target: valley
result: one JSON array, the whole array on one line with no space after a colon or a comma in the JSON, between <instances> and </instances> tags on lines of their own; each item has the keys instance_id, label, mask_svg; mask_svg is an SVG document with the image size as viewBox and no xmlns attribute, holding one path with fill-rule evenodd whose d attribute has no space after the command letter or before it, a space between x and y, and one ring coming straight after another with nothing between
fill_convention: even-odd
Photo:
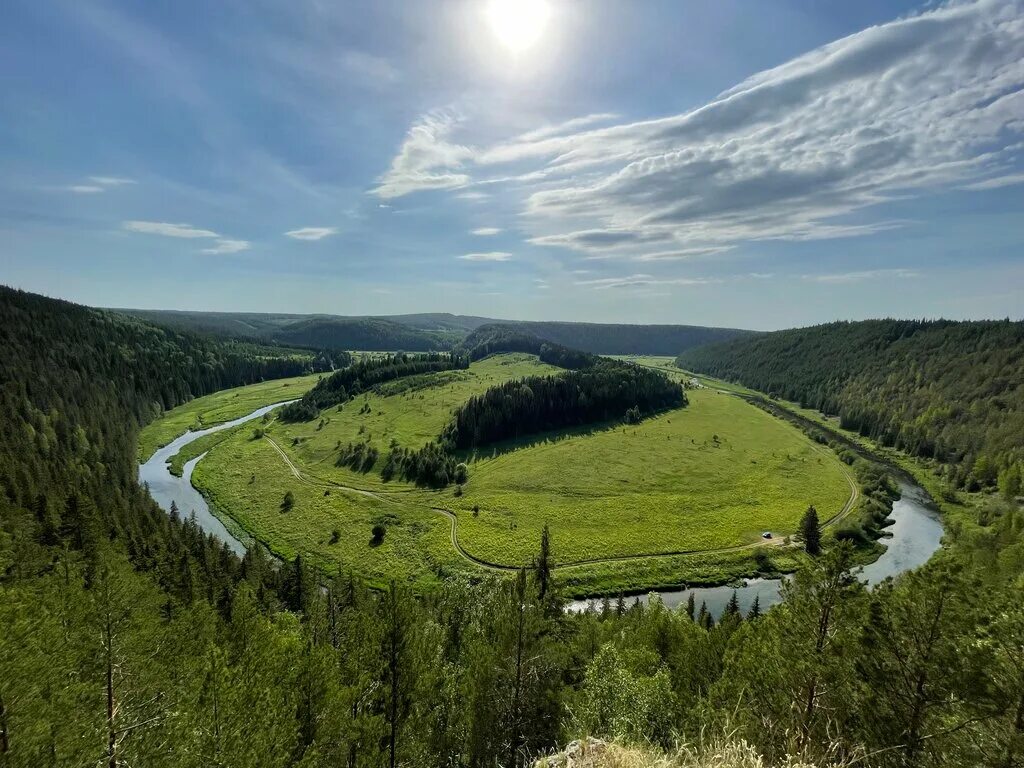
<instances>
[{"instance_id":1,"label":"valley","mask_svg":"<svg viewBox=\"0 0 1024 768\"><path fill-rule=\"evenodd\" d=\"M522 567L534 557L545 525L557 552L556 570L565 574L571 591L579 596L690 583L713 584L766 569L788 571L799 564L800 552L784 545L809 504L821 510L823 524L851 509L857 488L847 468L827 448L814 444L796 429L737 398L711 389L689 389L689 405L632 424L606 423L531 436L459 454L468 466L468 481L436 491L380 475L383 456L393 443L414 449L437 436L455 407L496 384L529 375L561 373L526 353L493 354L463 370L443 371L389 382L309 422L285 423L268 413L265 420L210 436L184 451L178 464L207 450L191 478L229 527L264 543L276 555L289 560L299 554L329 574L351 572L380 585L397 576L422 588L454 575L479 576L483 570ZM178 407L143 430L145 444L200 417L205 422L302 393L292 380L226 392ZM337 466L341 448L358 443L380 452L373 466ZM370 541L377 524L386 530L380 542ZM286 513L280 506L288 491L295 501ZM641 362L668 368L665 360L651 357ZM311 375L300 383L309 387L319 378ZM678 369L670 374L679 381L686 378Z\"/></svg>"}]
</instances>

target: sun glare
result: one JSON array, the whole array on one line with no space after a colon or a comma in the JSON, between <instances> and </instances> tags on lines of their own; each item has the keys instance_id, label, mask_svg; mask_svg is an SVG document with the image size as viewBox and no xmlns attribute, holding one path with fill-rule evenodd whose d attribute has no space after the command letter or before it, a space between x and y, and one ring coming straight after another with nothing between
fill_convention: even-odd
<instances>
[{"instance_id":1,"label":"sun glare","mask_svg":"<svg viewBox=\"0 0 1024 768\"><path fill-rule=\"evenodd\" d=\"M544 33L550 13L550 9L546 0L490 0L487 9L487 18L493 32L502 45L514 53L520 53L533 46Z\"/></svg>"}]
</instances>

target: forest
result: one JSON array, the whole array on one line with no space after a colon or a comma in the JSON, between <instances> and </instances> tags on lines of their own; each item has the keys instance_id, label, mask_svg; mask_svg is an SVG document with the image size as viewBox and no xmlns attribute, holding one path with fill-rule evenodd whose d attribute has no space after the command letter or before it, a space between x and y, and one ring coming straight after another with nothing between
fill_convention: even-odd
<instances>
[{"instance_id":1,"label":"forest","mask_svg":"<svg viewBox=\"0 0 1024 768\"><path fill-rule=\"evenodd\" d=\"M582 369L593 365L600 359L595 355L545 340L535 335L507 325L493 324L479 327L467 336L456 349L456 353L467 356L470 361L476 361L498 352L521 352L537 355L541 361L566 369Z\"/></svg>"},{"instance_id":2,"label":"forest","mask_svg":"<svg viewBox=\"0 0 1024 768\"><path fill-rule=\"evenodd\" d=\"M299 400L284 407L279 415L285 421L306 421L316 418L322 409L342 404L354 396L386 382L426 373L465 368L469 362L458 356L437 353L420 355L398 353L377 358L373 357L364 358L345 368L336 371L330 376L323 379Z\"/></svg>"},{"instance_id":3,"label":"forest","mask_svg":"<svg viewBox=\"0 0 1024 768\"><path fill-rule=\"evenodd\" d=\"M933 458L942 464L952 487L974 490L1000 487L1010 497L1020 492L1024 457L1024 322L982 321L975 322L874 320L855 322L840 322L807 328L781 331L685 351L677 360L677 366L736 382L839 418L842 426L916 456Z\"/></svg>"},{"instance_id":4,"label":"forest","mask_svg":"<svg viewBox=\"0 0 1024 768\"><path fill-rule=\"evenodd\" d=\"M505 576L450 581L436 592L415 595L401 582L376 592L343 575L327 579L301 561L274 562L253 546L241 560L186 519L163 513L135 481L135 433L159 408L293 364L249 357L243 350L63 302L6 290L0 293L2 402L0 436L0 766L48 765L313 767L451 766L520 768L585 734L658 748L745 742L771 765L788 765L787 754L814 765L1011 767L1024 765L1024 514L1017 504L990 498L979 511L952 507L946 546L926 567L868 591L855 578L848 545L830 546L787 582L781 606L714 617L697 605L670 611L657 601L606 600L595 612L565 613L552 569L561 542L542 535L533 566Z\"/></svg>"},{"instance_id":5,"label":"forest","mask_svg":"<svg viewBox=\"0 0 1024 768\"><path fill-rule=\"evenodd\" d=\"M610 360L604 360L580 371L571 371L559 376L534 376L508 382L491 388L458 407L441 436L441 443L457 450L474 448L535 433L611 420L623 420L633 423L655 412L687 405L686 395L681 386L660 372L634 365Z\"/></svg>"}]
</instances>

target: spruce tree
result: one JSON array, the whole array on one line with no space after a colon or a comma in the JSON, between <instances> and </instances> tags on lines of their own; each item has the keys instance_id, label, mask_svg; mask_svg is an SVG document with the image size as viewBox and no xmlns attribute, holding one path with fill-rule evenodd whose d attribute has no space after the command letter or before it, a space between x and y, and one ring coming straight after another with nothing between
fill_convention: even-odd
<instances>
[{"instance_id":1,"label":"spruce tree","mask_svg":"<svg viewBox=\"0 0 1024 768\"><path fill-rule=\"evenodd\" d=\"M801 519L800 530L806 552L814 557L821 553L821 535L819 527L819 520L815 507L811 504Z\"/></svg>"},{"instance_id":2,"label":"spruce tree","mask_svg":"<svg viewBox=\"0 0 1024 768\"><path fill-rule=\"evenodd\" d=\"M759 596L755 594L755 598L748 612L747 617L747 621L755 620L761 616L761 611L759 601Z\"/></svg>"},{"instance_id":3,"label":"spruce tree","mask_svg":"<svg viewBox=\"0 0 1024 768\"><path fill-rule=\"evenodd\" d=\"M690 619L695 621L696 613L695 598L694 593L690 590L688 597L686 607L686 612Z\"/></svg>"}]
</instances>

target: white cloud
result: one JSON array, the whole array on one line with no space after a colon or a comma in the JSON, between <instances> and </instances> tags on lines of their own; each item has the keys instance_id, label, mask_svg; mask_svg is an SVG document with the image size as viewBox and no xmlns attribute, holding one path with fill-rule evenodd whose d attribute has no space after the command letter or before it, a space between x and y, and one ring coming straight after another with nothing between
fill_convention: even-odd
<instances>
[{"instance_id":1,"label":"white cloud","mask_svg":"<svg viewBox=\"0 0 1024 768\"><path fill-rule=\"evenodd\" d=\"M483 261L500 262L512 260L512 254L507 252L494 251L492 252L469 253L456 257L462 260L485 262Z\"/></svg>"},{"instance_id":2,"label":"white cloud","mask_svg":"<svg viewBox=\"0 0 1024 768\"><path fill-rule=\"evenodd\" d=\"M204 254L231 254L250 249L251 245L248 241L231 239L217 239L214 246L199 251Z\"/></svg>"},{"instance_id":3,"label":"white cloud","mask_svg":"<svg viewBox=\"0 0 1024 768\"><path fill-rule=\"evenodd\" d=\"M91 194L105 192L105 187L94 185L71 185L65 188L66 190L77 194Z\"/></svg>"},{"instance_id":4,"label":"white cloud","mask_svg":"<svg viewBox=\"0 0 1024 768\"><path fill-rule=\"evenodd\" d=\"M541 232L532 242L584 253L641 258L652 243L662 243L655 254L724 247L759 240L804 241L868 235L904 224L878 216L887 201L917 197L965 185L982 189L1020 182L1019 162L1012 154L1024 135L1024 0L956 0L924 12L863 30L749 78L693 111L656 119L593 128L593 115L521 135L504 142L476 147L454 142L457 121L426 118L414 127L376 193L391 198L420 189L457 187L472 183L510 184L521 193L527 223Z\"/></svg>"},{"instance_id":5,"label":"white cloud","mask_svg":"<svg viewBox=\"0 0 1024 768\"><path fill-rule=\"evenodd\" d=\"M457 198L474 202L480 202L489 199L490 195L486 193L478 191L459 192L455 195Z\"/></svg>"},{"instance_id":6,"label":"white cloud","mask_svg":"<svg viewBox=\"0 0 1024 768\"><path fill-rule=\"evenodd\" d=\"M978 191L1001 188L1008 186L1024 183L1024 173L1016 173L992 178L966 185L965 189Z\"/></svg>"},{"instance_id":7,"label":"white cloud","mask_svg":"<svg viewBox=\"0 0 1024 768\"><path fill-rule=\"evenodd\" d=\"M189 224L143 221L126 221L122 223L122 228L131 232L183 239L214 239L214 244L199 251L199 253L216 255L237 253L251 248L251 243L245 240L225 238L216 232L195 227Z\"/></svg>"},{"instance_id":8,"label":"white cloud","mask_svg":"<svg viewBox=\"0 0 1024 768\"><path fill-rule=\"evenodd\" d=\"M481 227L471 231L471 234L478 236L493 236L502 232L502 229L494 227Z\"/></svg>"},{"instance_id":9,"label":"white cloud","mask_svg":"<svg viewBox=\"0 0 1024 768\"><path fill-rule=\"evenodd\" d=\"M821 283L839 284L861 282L867 280L883 278L910 278L917 277L918 273L912 270L900 268L886 269L857 271L842 273L807 275L801 276L805 280Z\"/></svg>"},{"instance_id":10,"label":"white cloud","mask_svg":"<svg viewBox=\"0 0 1024 768\"><path fill-rule=\"evenodd\" d=\"M450 143L446 139L458 121L453 115L440 111L427 114L411 127L397 155L393 160L390 168L379 180L379 185L371 191L380 198L389 199L426 189L448 189L463 186L469 182L469 176L456 170L473 154L467 147Z\"/></svg>"},{"instance_id":11,"label":"white cloud","mask_svg":"<svg viewBox=\"0 0 1024 768\"><path fill-rule=\"evenodd\" d=\"M197 228L189 224L143 221L124 221L122 227L126 230L138 233L159 235L169 237L190 239L197 238L219 238L218 233L208 230Z\"/></svg>"},{"instance_id":12,"label":"white cloud","mask_svg":"<svg viewBox=\"0 0 1024 768\"><path fill-rule=\"evenodd\" d=\"M306 241L317 241L337 233L337 229L332 227L305 227L298 229L289 231L284 233L289 238Z\"/></svg>"},{"instance_id":13,"label":"white cloud","mask_svg":"<svg viewBox=\"0 0 1024 768\"><path fill-rule=\"evenodd\" d=\"M649 274L640 273L626 276L595 279L577 281L575 285L590 287L601 290L616 288L642 287L684 286L704 285L719 282L715 280L702 278L659 278Z\"/></svg>"}]
</instances>

